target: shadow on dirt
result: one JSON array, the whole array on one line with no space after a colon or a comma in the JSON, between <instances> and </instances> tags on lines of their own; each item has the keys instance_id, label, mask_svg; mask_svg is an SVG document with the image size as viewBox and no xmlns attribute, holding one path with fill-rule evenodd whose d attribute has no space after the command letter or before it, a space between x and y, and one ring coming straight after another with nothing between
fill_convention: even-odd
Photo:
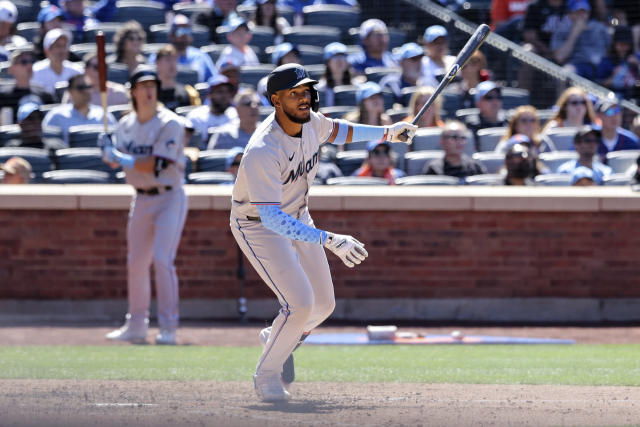
<instances>
[{"instance_id":1,"label":"shadow on dirt","mask_svg":"<svg viewBox=\"0 0 640 427\"><path fill-rule=\"evenodd\" d=\"M243 406L245 409L249 410L306 414L325 414L347 410L371 410L375 408L371 406L351 405L353 406L318 400L306 400L302 401L285 402L271 403L267 403Z\"/></svg>"}]
</instances>

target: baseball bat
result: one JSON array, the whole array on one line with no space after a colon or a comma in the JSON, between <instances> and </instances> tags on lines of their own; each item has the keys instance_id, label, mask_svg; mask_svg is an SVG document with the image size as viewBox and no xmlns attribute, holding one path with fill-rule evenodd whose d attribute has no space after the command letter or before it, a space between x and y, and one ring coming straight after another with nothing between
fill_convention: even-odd
<instances>
[{"instance_id":1,"label":"baseball bat","mask_svg":"<svg viewBox=\"0 0 640 427\"><path fill-rule=\"evenodd\" d=\"M417 125L425 111L431 106L438 96L448 85L466 63L474 52L479 48L490 33L490 27L486 24L481 24L476 30L461 50L456 58L454 63L439 83L434 92L416 115L412 122L413 125ZM400 136L404 136L404 141L406 141L408 136L406 131Z\"/></svg>"},{"instance_id":2,"label":"baseball bat","mask_svg":"<svg viewBox=\"0 0 640 427\"><path fill-rule=\"evenodd\" d=\"M103 120L104 132L108 133L107 100L107 90L106 86L107 76L105 43L105 37L102 31L99 31L96 35L97 58L98 64L99 87L101 98L101 103L104 111Z\"/></svg>"}]
</instances>

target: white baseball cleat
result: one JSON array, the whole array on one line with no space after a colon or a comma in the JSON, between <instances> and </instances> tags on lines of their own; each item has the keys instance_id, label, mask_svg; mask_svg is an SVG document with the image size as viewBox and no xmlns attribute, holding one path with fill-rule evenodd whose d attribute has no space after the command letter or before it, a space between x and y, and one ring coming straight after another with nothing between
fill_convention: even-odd
<instances>
[{"instance_id":1,"label":"white baseball cleat","mask_svg":"<svg viewBox=\"0 0 640 427\"><path fill-rule=\"evenodd\" d=\"M133 328L127 323L119 329L118 329L106 334L106 338L110 340L119 341L125 341L133 343L146 343L146 338L147 332L146 328L137 330Z\"/></svg>"},{"instance_id":2,"label":"white baseball cleat","mask_svg":"<svg viewBox=\"0 0 640 427\"><path fill-rule=\"evenodd\" d=\"M265 376L254 375L254 386L256 393L261 400L265 402L283 402L291 399L291 395L283 386L280 376L276 374L272 375L263 375Z\"/></svg>"},{"instance_id":3,"label":"white baseball cleat","mask_svg":"<svg viewBox=\"0 0 640 427\"><path fill-rule=\"evenodd\" d=\"M293 353L291 353L283 365L282 378L285 387L289 387L293 382L295 378L295 373ZM259 335L259 338L263 347L265 346L267 342L271 332L271 326L266 328L262 329Z\"/></svg>"},{"instance_id":4,"label":"white baseball cleat","mask_svg":"<svg viewBox=\"0 0 640 427\"><path fill-rule=\"evenodd\" d=\"M157 335L156 338L156 344L159 345L176 345L176 331L170 330L165 330L161 329Z\"/></svg>"}]
</instances>

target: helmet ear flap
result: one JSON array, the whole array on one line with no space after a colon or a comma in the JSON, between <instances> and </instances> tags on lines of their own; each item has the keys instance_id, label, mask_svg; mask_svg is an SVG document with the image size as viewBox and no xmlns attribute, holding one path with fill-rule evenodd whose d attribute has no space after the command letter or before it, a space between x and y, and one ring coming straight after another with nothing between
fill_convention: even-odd
<instances>
[{"instance_id":1,"label":"helmet ear flap","mask_svg":"<svg viewBox=\"0 0 640 427\"><path fill-rule=\"evenodd\" d=\"M310 85L311 104L311 108L314 112L318 112L319 106L319 94L317 90L313 85Z\"/></svg>"}]
</instances>

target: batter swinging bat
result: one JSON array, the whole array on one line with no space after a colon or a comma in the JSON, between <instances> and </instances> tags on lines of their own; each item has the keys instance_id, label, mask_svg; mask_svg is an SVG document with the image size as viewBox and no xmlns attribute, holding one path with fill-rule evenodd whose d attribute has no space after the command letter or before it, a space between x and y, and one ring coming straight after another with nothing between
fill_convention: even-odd
<instances>
[{"instance_id":1,"label":"batter swinging bat","mask_svg":"<svg viewBox=\"0 0 640 427\"><path fill-rule=\"evenodd\" d=\"M108 133L107 100L107 91L106 87L107 75L106 60L105 41L105 37L102 31L99 31L96 35L98 69L99 81L99 87L101 98L101 103L104 111L103 118L104 133Z\"/></svg>"},{"instance_id":2,"label":"batter swinging bat","mask_svg":"<svg viewBox=\"0 0 640 427\"><path fill-rule=\"evenodd\" d=\"M464 46L456 58L454 63L449 70L447 74L442 79L433 93L412 121L412 124L417 125L417 124L424 113L433 103L442 90L444 90L453 79L461 68L464 66L474 52L479 48L490 33L490 27L485 24L481 24ZM407 137L406 131L399 136L404 136L404 140L406 141Z\"/></svg>"}]
</instances>

